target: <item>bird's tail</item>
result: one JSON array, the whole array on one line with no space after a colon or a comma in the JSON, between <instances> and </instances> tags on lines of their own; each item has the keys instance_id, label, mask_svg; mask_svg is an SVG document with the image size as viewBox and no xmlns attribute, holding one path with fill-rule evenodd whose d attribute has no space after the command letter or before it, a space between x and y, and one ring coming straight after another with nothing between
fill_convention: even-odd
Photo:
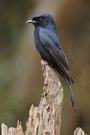
<instances>
[{"instance_id":1,"label":"bird's tail","mask_svg":"<svg viewBox=\"0 0 90 135\"><path fill-rule=\"evenodd\" d=\"M75 112L77 113L77 111L75 101L74 95L71 87L70 82L68 78L64 76L64 78L65 80L69 91L72 104L73 107Z\"/></svg>"}]
</instances>

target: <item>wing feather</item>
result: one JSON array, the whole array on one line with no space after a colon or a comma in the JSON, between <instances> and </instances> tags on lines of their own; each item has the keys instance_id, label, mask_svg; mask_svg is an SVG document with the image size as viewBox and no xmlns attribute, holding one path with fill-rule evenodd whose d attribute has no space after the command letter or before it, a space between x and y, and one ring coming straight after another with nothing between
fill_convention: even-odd
<instances>
[{"instance_id":1,"label":"wing feather","mask_svg":"<svg viewBox=\"0 0 90 135\"><path fill-rule=\"evenodd\" d=\"M60 40L54 40L55 37L53 37L57 35L50 35L52 34L48 32L48 34L46 30L42 29L41 29L39 33L40 40L43 46L50 55L54 60L57 65L66 76L71 80L72 80L73 83L73 80L69 71L68 66L68 62L64 52L59 44L61 43L57 42Z\"/></svg>"}]
</instances>

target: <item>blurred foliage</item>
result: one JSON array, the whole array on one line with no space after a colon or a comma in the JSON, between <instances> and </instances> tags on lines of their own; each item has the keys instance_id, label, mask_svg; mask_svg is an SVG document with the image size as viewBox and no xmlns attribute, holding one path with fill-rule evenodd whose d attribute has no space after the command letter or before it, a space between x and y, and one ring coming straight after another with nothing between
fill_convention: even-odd
<instances>
[{"instance_id":1,"label":"blurred foliage","mask_svg":"<svg viewBox=\"0 0 90 135\"><path fill-rule=\"evenodd\" d=\"M37 2L34 0L29 0L23 1L19 0L13 0L15 1L10 0L6 1L7 0L1 0L0 3L0 42L0 123L4 122L8 124L12 123L10 122L14 123L14 119L15 119L18 113L24 107L22 106L17 106L18 105L18 102L22 102L24 106L23 99L18 96L22 93L17 93L18 89L16 92L16 94L13 89L13 85L16 81L17 79L20 75L20 73L18 74L15 63L18 50L18 49L20 45L17 44L17 40L18 41L23 30L23 26L25 26L26 16L27 18L28 12L30 12L35 7ZM17 109L16 107L17 107L19 108Z\"/></svg>"},{"instance_id":2,"label":"blurred foliage","mask_svg":"<svg viewBox=\"0 0 90 135\"><path fill-rule=\"evenodd\" d=\"M4 47L8 48L10 47L11 49L11 41L12 43L14 39L14 42L20 34L22 27L25 25L24 22L28 13L29 12L34 8L36 4L35 5L36 1L34 0L28 0L24 1L18 0L20 1L16 0L13 1L11 0L5 1L7 0L1 0L0 3L0 17L1 15L0 21L1 19L0 24L0 47L4 48Z\"/></svg>"},{"instance_id":3,"label":"blurred foliage","mask_svg":"<svg viewBox=\"0 0 90 135\"><path fill-rule=\"evenodd\" d=\"M65 51L66 52L70 62L70 66L73 72L73 76L75 81L74 88L75 91L74 91L76 99L76 101L78 112L77 117L76 115L73 119L72 116L71 111L68 117L67 115L67 111L65 109L63 113L64 120L62 124L62 134L65 134L65 131L69 133L67 134L73 134L73 131L75 128L74 122L72 125L72 130L70 124L65 124L68 120L69 122L71 117L76 124L76 128L78 124L78 126L83 127L87 134L90 134L90 116L89 118L90 111L89 106L90 100L89 96L90 82L89 75L90 77L90 2L89 0L85 1L86 0L80 1L82 0L77 1L65 0L67 1L63 4L62 13L57 16L57 18L61 18L63 19L59 19L58 23L59 29L59 34L62 40ZM67 101L69 100L65 100L65 107L66 109L66 104L70 104ZM70 109L68 105L67 106L68 106L67 110L69 110ZM68 95L67 91L64 92Z\"/></svg>"}]
</instances>

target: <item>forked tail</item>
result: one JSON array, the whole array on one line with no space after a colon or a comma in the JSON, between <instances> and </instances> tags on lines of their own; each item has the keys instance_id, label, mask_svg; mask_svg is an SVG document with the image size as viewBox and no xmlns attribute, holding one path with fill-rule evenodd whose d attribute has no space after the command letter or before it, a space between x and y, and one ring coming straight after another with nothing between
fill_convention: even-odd
<instances>
[{"instance_id":1,"label":"forked tail","mask_svg":"<svg viewBox=\"0 0 90 135\"><path fill-rule=\"evenodd\" d=\"M71 87L70 82L68 78L64 76L64 78L66 82L70 95L71 100L73 108L74 108L75 113L77 113L77 111L75 101L74 95Z\"/></svg>"}]
</instances>

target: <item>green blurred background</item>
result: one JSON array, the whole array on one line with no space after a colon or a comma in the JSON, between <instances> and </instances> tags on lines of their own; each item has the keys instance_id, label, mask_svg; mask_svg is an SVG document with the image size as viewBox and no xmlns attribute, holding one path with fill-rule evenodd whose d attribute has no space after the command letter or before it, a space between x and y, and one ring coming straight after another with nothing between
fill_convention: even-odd
<instances>
[{"instance_id":1,"label":"green blurred background","mask_svg":"<svg viewBox=\"0 0 90 135\"><path fill-rule=\"evenodd\" d=\"M63 45L63 47L69 60L70 66L71 71L75 81L75 85L71 87L73 87L74 95L75 95L78 112L77 116L75 114L70 101L68 92L64 81L62 81L63 86L65 91L64 92L64 101L62 121L62 125L61 129L62 135L72 135L75 128L79 126L83 128L85 132L89 135L90 133L90 91L89 93L90 85L90 81L89 77L90 75L90 0L49 0L29 0L23 1L19 0L10 1L12 0L5 1L7 0L1 0L0 3L0 124L3 123L7 124L9 126L16 126L18 118L21 122L25 130L25 122L28 117L28 112L31 104L38 105L40 100L43 84L43 80L40 62L40 57L37 52L35 48L33 36L33 31L34 29L32 25L26 25L25 22L26 20L31 18L32 16L38 12L48 12L52 15L55 20L56 24L57 24L58 34Z\"/></svg>"}]
</instances>

